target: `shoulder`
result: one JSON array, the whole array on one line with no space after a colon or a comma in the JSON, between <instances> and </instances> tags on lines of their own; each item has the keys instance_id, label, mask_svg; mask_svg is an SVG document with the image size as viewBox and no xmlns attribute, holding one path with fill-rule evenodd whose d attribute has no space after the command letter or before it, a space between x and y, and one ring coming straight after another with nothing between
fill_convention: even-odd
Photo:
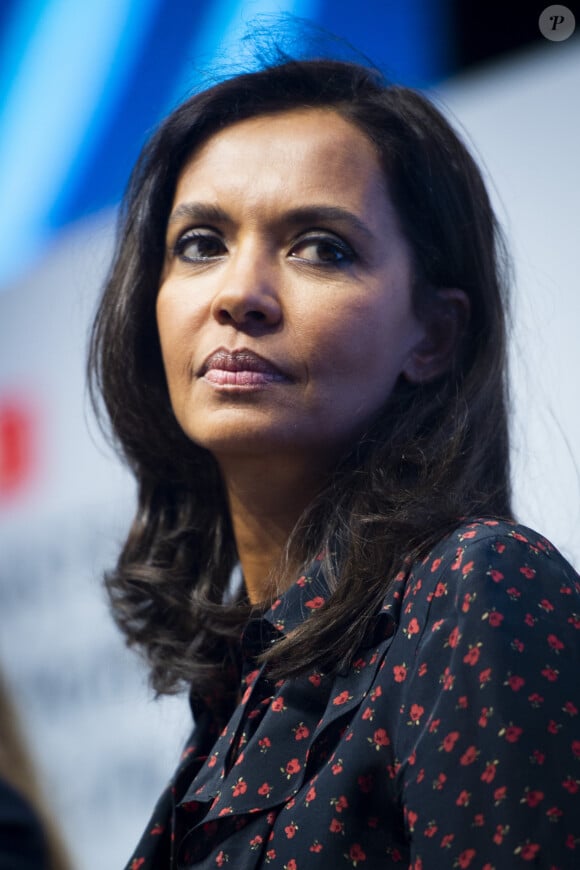
<instances>
[{"instance_id":1,"label":"shoulder","mask_svg":"<svg viewBox=\"0 0 580 870\"><path fill-rule=\"evenodd\" d=\"M572 566L544 536L522 525L502 520L478 519L463 523L439 541L424 558L412 565L405 578L401 604L401 625L414 618L413 627L423 634L438 629L442 621L456 623L490 621L493 628L516 620L532 627L539 621L550 618L563 623L580 638L580 578Z\"/></svg>"}]
</instances>

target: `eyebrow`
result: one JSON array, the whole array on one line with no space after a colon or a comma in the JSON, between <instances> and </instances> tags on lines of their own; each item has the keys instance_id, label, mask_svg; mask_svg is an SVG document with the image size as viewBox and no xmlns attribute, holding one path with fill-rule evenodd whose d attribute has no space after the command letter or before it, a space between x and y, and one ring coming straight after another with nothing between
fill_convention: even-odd
<instances>
[{"instance_id":1,"label":"eyebrow","mask_svg":"<svg viewBox=\"0 0 580 870\"><path fill-rule=\"evenodd\" d=\"M375 239L375 235L365 222L354 213L340 206L334 206L321 204L302 206L288 210L279 218L279 223L294 226L305 224L317 225L327 223L341 224L350 229L355 231L369 239ZM169 226L185 218L210 224L233 225L234 222L230 215L219 206L207 203L186 202L177 206L171 214L168 222Z\"/></svg>"}]
</instances>

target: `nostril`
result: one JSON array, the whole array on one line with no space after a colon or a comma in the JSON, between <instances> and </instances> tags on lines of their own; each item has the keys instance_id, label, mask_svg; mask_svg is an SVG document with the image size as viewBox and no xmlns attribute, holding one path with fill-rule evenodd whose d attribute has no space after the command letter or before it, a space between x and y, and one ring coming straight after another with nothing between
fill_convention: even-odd
<instances>
[{"instance_id":1,"label":"nostril","mask_svg":"<svg viewBox=\"0 0 580 870\"><path fill-rule=\"evenodd\" d=\"M264 312L256 310L252 310L247 313L247 316L254 321L262 321L266 318Z\"/></svg>"}]
</instances>

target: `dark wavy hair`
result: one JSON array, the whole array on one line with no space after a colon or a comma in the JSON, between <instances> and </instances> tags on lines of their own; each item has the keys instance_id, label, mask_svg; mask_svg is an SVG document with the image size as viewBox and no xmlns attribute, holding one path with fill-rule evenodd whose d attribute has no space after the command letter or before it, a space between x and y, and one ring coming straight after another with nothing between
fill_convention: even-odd
<instances>
[{"instance_id":1,"label":"dark wavy hair","mask_svg":"<svg viewBox=\"0 0 580 870\"><path fill-rule=\"evenodd\" d=\"M470 317L449 371L431 383L415 385L400 380L381 412L337 467L331 479L297 523L278 569L279 589L291 583L291 565L306 565L322 551L325 574L331 593L328 602L266 654L273 674L291 676L313 666L329 672L344 666L357 650L391 580L466 516L511 516L506 401L506 260L502 240L481 174L461 139L431 102L415 91L388 83L376 69L345 61L326 59L297 60L286 58L274 65L220 82L186 100L160 126L142 152L132 175L120 215L116 252L92 330L88 365L91 396L98 413L102 395L114 438L138 483L138 508L115 569L105 577L114 615L126 638L145 652L156 692L172 692L186 683L199 695L221 679L252 608L242 594L233 599L227 592L238 557L221 478L213 455L187 439L173 415L164 373L154 310L164 255L166 226L178 177L192 154L217 131L242 119L304 107L331 109L360 129L376 147L403 231L412 252L414 271L413 299L416 316L425 318L439 288L461 288L470 299Z\"/></svg>"}]
</instances>

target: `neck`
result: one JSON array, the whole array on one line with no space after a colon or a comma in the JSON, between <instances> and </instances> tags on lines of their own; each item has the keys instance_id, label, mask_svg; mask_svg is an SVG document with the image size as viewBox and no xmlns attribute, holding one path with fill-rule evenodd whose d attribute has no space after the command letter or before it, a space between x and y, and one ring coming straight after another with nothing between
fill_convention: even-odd
<instances>
[{"instance_id":1,"label":"neck","mask_svg":"<svg viewBox=\"0 0 580 870\"><path fill-rule=\"evenodd\" d=\"M319 466L316 470L298 461L273 462L263 457L243 457L219 459L220 469L224 480L236 544L248 597L253 604L265 602L282 590L273 572L279 562L290 535L302 513L324 485L327 475Z\"/></svg>"}]
</instances>

